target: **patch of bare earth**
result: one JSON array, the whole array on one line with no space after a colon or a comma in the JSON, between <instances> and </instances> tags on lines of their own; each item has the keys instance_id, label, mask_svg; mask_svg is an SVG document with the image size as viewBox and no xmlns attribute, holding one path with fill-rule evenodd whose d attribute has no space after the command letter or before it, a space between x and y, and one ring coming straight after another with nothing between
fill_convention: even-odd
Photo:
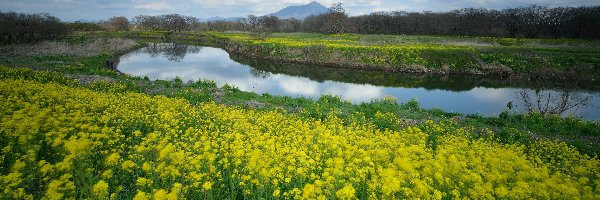
<instances>
[{"instance_id":1,"label":"patch of bare earth","mask_svg":"<svg viewBox=\"0 0 600 200\"><path fill-rule=\"evenodd\" d=\"M85 56L97 55L103 53L113 53L132 48L138 43L131 39L113 38L98 38L79 44L70 44L65 42L47 41L34 44L21 44L8 46L6 51L9 53L32 56L39 55L62 55Z\"/></svg>"},{"instance_id":2,"label":"patch of bare earth","mask_svg":"<svg viewBox=\"0 0 600 200\"><path fill-rule=\"evenodd\" d=\"M68 78L74 79L78 81L79 81L80 84L85 85L89 85L95 83L93 82L101 81L113 83L115 82L115 79L109 77L98 75L86 75L74 74L70 74L65 76Z\"/></svg>"}]
</instances>

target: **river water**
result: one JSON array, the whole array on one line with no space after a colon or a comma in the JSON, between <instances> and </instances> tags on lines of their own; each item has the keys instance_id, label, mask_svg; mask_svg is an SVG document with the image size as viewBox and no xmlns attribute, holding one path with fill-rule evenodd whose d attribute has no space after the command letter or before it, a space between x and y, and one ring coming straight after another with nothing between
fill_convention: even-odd
<instances>
[{"instance_id":1,"label":"river water","mask_svg":"<svg viewBox=\"0 0 600 200\"><path fill-rule=\"evenodd\" d=\"M147 46L121 56L117 69L121 72L140 77L146 76L151 79L171 80L178 76L184 81L213 80L220 86L227 84L234 85L243 91L295 97L304 97L316 99L323 95L335 95L354 103L367 102L389 96L395 97L401 103L416 98L422 108L439 108L445 111L467 114L477 114L485 116L494 116L506 110L510 101L516 112L522 112L528 109L536 109L546 111L562 111L563 116L573 115L590 120L600 119L600 91L597 83L559 82L541 83L537 81L516 81L491 78L456 76L402 74L333 68L288 64L277 64L260 61L243 59L218 48L169 43L152 43Z\"/></svg>"}]
</instances>

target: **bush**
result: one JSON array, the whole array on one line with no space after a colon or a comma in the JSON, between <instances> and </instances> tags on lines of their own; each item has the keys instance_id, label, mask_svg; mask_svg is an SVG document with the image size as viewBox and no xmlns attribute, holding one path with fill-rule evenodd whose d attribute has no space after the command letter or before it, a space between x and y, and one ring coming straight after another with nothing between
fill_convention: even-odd
<instances>
[{"instance_id":1,"label":"bush","mask_svg":"<svg viewBox=\"0 0 600 200\"><path fill-rule=\"evenodd\" d=\"M260 40L264 40L269 37L270 37L272 33L270 29L262 27L258 27L253 29L250 31L251 36L255 38Z\"/></svg>"},{"instance_id":2,"label":"bush","mask_svg":"<svg viewBox=\"0 0 600 200\"><path fill-rule=\"evenodd\" d=\"M67 26L56 17L46 14L28 14L11 12L5 13L0 12L0 37L0 44L21 43L33 43L49 39L53 39L65 35L69 32Z\"/></svg>"},{"instance_id":3,"label":"bush","mask_svg":"<svg viewBox=\"0 0 600 200\"><path fill-rule=\"evenodd\" d=\"M311 59L316 60L320 59L325 52L326 50L326 46L322 44L315 44L308 46L304 47L303 52L307 59Z\"/></svg>"}]
</instances>

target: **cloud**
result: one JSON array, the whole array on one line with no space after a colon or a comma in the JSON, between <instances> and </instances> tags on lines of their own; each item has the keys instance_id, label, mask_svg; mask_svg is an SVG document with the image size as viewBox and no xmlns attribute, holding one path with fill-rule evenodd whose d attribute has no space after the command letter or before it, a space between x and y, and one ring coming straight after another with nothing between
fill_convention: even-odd
<instances>
[{"instance_id":1,"label":"cloud","mask_svg":"<svg viewBox=\"0 0 600 200\"><path fill-rule=\"evenodd\" d=\"M82 19L107 19L113 16L120 16L133 17L140 14L148 14L152 15L176 13L203 18L218 16L225 17L243 17L249 14L262 15L275 12L287 6L307 4L313 0L274 0L270 1L258 0L174 0L170 1L164 0L90 0L86 1L74 0L0 0L0 11L10 11L30 13L49 13L68 21ZM512 7L527 6L533 4L552 7L569 6L600 5L600 1L596 0L471 0L452 1L448 0L405 0L401 1L391 0L316 0L327 8L334 3L341 2L351 15L367 14L376 11L394 11L398 10L413 11L445 11L467 7L501 9Z\"/></svg>"},{"instance_id":2,"label":"cloud","mask_svg":"<svg viewBox=\"0 0 600 200\"><path fill-rule=\"evenodd\" d=\"M315 82L305 78L287 78L279 80L279 84L282 90L284 91L288 94L297 94L309 96L314 96L318 94L318 84Z\"/></svg>"},{"instance_id":3,"label":"cloud","mask_svg":"<svg viewBox=\"0 0 600 200\"><path fill-rule=\"evenodd\" d=\"M486 102L507 103L512 100L513 100L517 91L516 89L499 89L489 88L477 87L468 92L468 93L476 99L480 101Z\"/></svg>"},{"instance_id":4,"label":"cloud","mask_svg":"<svg viewBox=\"0 0 600 200\"><path fill-rule=\"evenodd\" d=\"M151 3L146 3L134 5L134 8L136 9L140 9L157 10L164 10L170 8L170 5L166 3L162 2L155 2Z\"/></svg>"}]
</instances>

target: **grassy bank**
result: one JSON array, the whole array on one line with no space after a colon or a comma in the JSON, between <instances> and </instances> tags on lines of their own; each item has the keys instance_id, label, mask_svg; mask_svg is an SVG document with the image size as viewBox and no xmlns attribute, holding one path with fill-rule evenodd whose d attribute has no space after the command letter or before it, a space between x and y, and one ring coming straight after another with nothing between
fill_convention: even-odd
<instances>
[{"instance_id":1,"label":"grassy bank","mask_svg":"<svg viewBox=\"0 0 600 200\"><path fill-rule=\"evenodd\" d=\"M462 116L458 114L420 108L417 100L399 104L393 99L382 99L356 105L336 97L326 96L316 100L263 95L242 91L232 86L217 87L214 82L205 79L183 84L182 80L156 81L120 74L104 67L104 62L139 44L116 49L99 49L88 55L46 52L24 54L12 47L2 47L0 64L10 67L0 67L1 124L0 131L2 153L0 171L1 196L6 198L49 197L105 198L160 197L168 196L193 199L204 198L348 198L353 196L360 198L458 198L598 198L600 165L596 156L600 149L600 123L596 121L587 122L580 119L505 112L497 117ZM69 49L95 40L95 38L66 39Z\"/></svg>"},{"instance_id":2,"label":"grassy bank","mask_svg":"<svg viewBox=\"0 0 600 200\"><path fill-rule=\"evenodd\" d=\"M367 121L375 124L383 130L387 128L392 129L400 128L406 125L417 125L430 119L441 122L450 121L458 127L474 126L480 129L490 129L497 133L498 138L507 143L525 143L536 138L545 138L564 141L586 154L595 155L600 151L600 124L596 121L586 121L576 118L562 118L558 116L543 116L534 113L525 115L506 111L497 117L483 117L475 115L463 116L457 113L450 113L437 109L421 109L417 100L399 104L393 99L384 99L358 104L353 104L334 96L325 96L315 100L304 98L294 98L282 96L274 96L241 91L233 86L217 87L213 81L207 80L200 80L184 84L181 80L151 81L142 77L133 77L105 68L105 62L112 59L125 52L142 44L134 43L117 49L99 48L91 54L82 55L61 53L56 55L56 51L40 52L33 54L15 54L18 50L8 50L15 47L6 47L0 48L1 56L0 65L30 68L37 70L48 70L72 79L78 80L79 84L94 88L101 87L105 85L118 84L110 87L116 90L137 92L152 95L162 95L174 98L184 98L194 105L212 101L222 104L266 111L279 109L295 115L317 119L324 119L329 113L334 113L342 119L347 119L352 117L363 118ZM69 44L72 52L79 52L81 45L107 39L103 38L75 36L65 39L65 43ZM382 119L380 113L396 117L391 121Z\"/></svg>"},{"instance_id":3,"label":"grassy bank","mask_svg":"<svg viewBox=\"0 0 600 200\"><path fill-rule=\"evenodd\" d=\"M256 110L215 104L210 101L198 105L184 98L172 98L161 95L153 96L133 91L124 83L97 83L87 86L56 73L3 68L0 89L3 98L0 135L3 149L0 170L1 196L7 198L134 198L218 198L337 198L344 199L361 198L550 198L599 198L599 186L600 162L563 143L543 139L529 140L525 143L501 141L502 136L493 130L474 126L458 127L456 122L428 120L414 124L407 124L394 114L381 111L394 103L384 101L358 106L377 113L371 119L359 114L342 117L339 105L331 113L321 112L319 117L301 114L288 113L282 109ZM328 104L337 102L326 98L314 103L325 111ZM418 109L407 104L399 107Z\"/></svg>"},{"instance_id":4,"label":"grassy bank","mask_svg":"<svg viewBox=\"0 0 600 200\"><path fill-rule=\"evenodd\" d=\"M250 54L254 56L311 63L320 63L333 66L376 69L401 72L436 73L484 74L493 75L523 75L542 78L553 78L567 74L596 77L600 76L600 41L594 41L563 39L531 39L497 38L455 37L420 36L357 35L353 34L324 35L320 34L296 33L285 34L279 33L263 40L257 39L246 33L209 33L216 37L230 40L241 45L234 47L233 51Z\"/></svg>"},{"instance_id":5,"label":"grassy bank","mask_svg":"<svg viewBox=\"0 0 600 200\"><path fill-rule=\"evenodd\" d=\"M142 39L163 39L211 45L222 48L231 53L241 54L247 57L257 58L272 61L318 65L342 68L364 69L382 71L417 73L444 74L485 75L504 78L530 79L528 78L557 80L562 79L598 79L600 75L600 40L568 39L535 39L479 37L375 35L345 34L335 34L331 35L310 33L275 33L266 38L259 39L246 32L189 32L179 33L130 31L128 32L105 32L98 35L117 37L126 37Z\"/></svg>"}]
</instances>

